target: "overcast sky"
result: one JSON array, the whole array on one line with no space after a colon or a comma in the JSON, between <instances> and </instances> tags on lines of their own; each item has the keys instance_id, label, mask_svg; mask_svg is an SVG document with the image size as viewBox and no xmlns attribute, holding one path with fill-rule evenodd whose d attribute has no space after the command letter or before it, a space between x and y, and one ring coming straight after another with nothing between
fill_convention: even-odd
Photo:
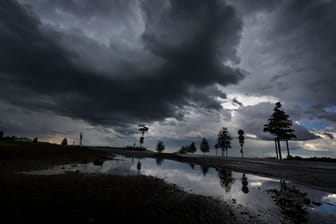
<instances>
[{"instance_id":1,"label":"overcast sky","mask_svg":"<svg viewBox=\"0 0 336 224\"><path fill-rule=\"evenodd\" d=\"M146 124L150 128L144 143L150 148L159 140L163 140L169 148L176 149L193 141L198 142L205 136L213 143L219 130L224 126L228 128L232 136L236 136L237 130L243 128L250 138L265 139L271 137L263 132L263 126L271 114L275 102L280 101L292 120L299 141L292 143L294 148L308 150L318 155L336 155L336 93L336 0L214 0L210 1L200 0L0 0L0 128L7 135L38 137L42 140L59 143L64 136L77 143L81 131L84 135L84 142L89 145L131 145L139 139L138 124ZM251 151L262 146L251 147Z\"/></svg>"}]
</instances>

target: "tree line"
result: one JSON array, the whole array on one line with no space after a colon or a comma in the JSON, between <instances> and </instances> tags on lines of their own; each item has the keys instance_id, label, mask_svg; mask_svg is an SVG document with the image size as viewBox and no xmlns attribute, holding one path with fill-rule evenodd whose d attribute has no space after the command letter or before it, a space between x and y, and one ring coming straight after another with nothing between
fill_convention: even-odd
<instances>
[{"instance_id":1,"label":"tree line","mask_svg":"<svg viewBox=\"0 0 336 224\"><path fill-rule=\"evenodd\" d=\"M294 129L292 129L293 122L289 119L289 115L285 113L280 102L276 102L273 112L264 127L263 131L271 134L274 138L276 159L282 159L282 157L280 141L285 141L287 149L287 157L291 158L288 145L288 141L296 137ZM223 158L225 153L226 158L228 155L228 149L232 148L231 145L232 138L227 128L223 127L219 132L214 147L216 151L216 157L217 155L217 150L221 148L222 152L221 154ZM245 134L244 130L240 129L237 131L240 148L240 153L243 158L244 156L244 152L243 148L245 140L244 134ZM196 153L197 149L193 141L190 145L186 145L181 147L178 153ZM206 153L210 151L210 146L206 138L202 138L200 145L200 152ZM162 141L159 141L156 147L156 151L161 153L165 147Z\"/></svg>"}]
</instances>

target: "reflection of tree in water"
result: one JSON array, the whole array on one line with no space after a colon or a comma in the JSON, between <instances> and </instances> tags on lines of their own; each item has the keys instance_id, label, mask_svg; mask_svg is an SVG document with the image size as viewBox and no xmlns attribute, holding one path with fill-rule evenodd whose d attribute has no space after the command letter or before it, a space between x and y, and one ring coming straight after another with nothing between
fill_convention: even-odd
<instances>
[{"instance_id":1,"label":"reflection of tree in water","mask_svg":"<svg viewBox=\"0 0 336 224\"><path fill-rule=\"evenodd\" d=\"M138 176L139 174L140 176L141 164L140 158L137 163Z\"/></svg>"},{"instance_id":2,"label":"reflection of tree in water","mask_svg":"<svg viewBox=\"0 0 336 224\"><path fill-rule=\"evenodd\" d=\"M221 169L219 170L218 171L218 178L219 176L221 186L225 189L226 192L229 192L234 181L234 178L232 176L232 172L231 170Z\"/></svg>"},{"instance_id":3,"label":"reflection of tree in water","mask_svg":"<svg viewBox=\"0 0 336 224\"><path fill-rule=\"evenodd\" d=\"M280 186L281 190L287 190L287 187L286 183L285 178L281 178L280 181Z\"/></svg>"},{"instance_id":4,"label":"reflection of tree in water","mask_svg":"<svg viewBox=\"0 0 336 224\"><path fill-rule=\"evenodd\" d=\"M310 200L306 196L307 193L303 193L296 189L295 186L291 187L287 187L285 179L281 177L280 182L280 190L274 189L268 190L268 194L269 192L276 203L281 209L283 216L284 221L288 221L284 223L307 223L307 215L306 206L311 204Z\"/></svg>"},{"instance_id":5,"label":"reflection of tree in water","mask_svg":"<svg viewBox=\"0 0 336 224\"><path fill-rule=\"evenodd\" d=\"M189 164L192 169L196 168L195 167L195 164L191 163Z\"/></svg>"},{"instance_id":6,"label":"reflection of tree in water","mask_svg":"<svg viewBox=\"0 0 336 224\"><path fill-rule=\"evenodd\" d=\"M163 158L156 158L156 164L159 166L161 166L164 160Z\"/></svg>"},{"instance_id":7,"label":"reflection of tree in water","mask_svg":"<svg viewBox=\"0 0 336 224\"><path fill-rule=\"evenodd\" d=\"M242 184L242 191L247 194L249 192L248 185L248 181L246 176L244 172L242 175L242 180L241 178Z\"/></svg>"},{"instance_id":8,"label":"reflection of tree in water","mask_svg":"<svg viewBox=\"0 0 336 224\"><path fill-rule=\"evenodd\" d=\"M203 174L203 176L206 176L207 172L208 174L209 168L209 167L205 165L200 165L201 170Z\"/></svg>"}]
</instances>

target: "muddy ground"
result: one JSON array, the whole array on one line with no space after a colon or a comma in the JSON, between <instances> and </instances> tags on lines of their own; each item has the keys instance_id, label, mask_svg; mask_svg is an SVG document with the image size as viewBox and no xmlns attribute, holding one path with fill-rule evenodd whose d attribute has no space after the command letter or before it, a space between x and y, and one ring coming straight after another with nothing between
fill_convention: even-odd
<instances>
[{"instance_id":1,"label":"muddy ground","mask_svg":"<svg viewBox=\"0 0 336 224\"><path fill-rule=\"evenodd\" d=\"M259 217L251 213L237 210L224 202L213 198L196 195L184 192L176 186L169 184L158 178L143 176L116 176L88 175L76 173L48 176L23 175L18 171L24 171L49 168L55 165L74 163L83 163L100 160L111 159L111 154L105 152L83 148L54 146L48 145L32 145L28 144L17 146L0 146L0 211L1 223L123 223L127 222L146 223L263 223Z\"/></svg>"}]
</instances>

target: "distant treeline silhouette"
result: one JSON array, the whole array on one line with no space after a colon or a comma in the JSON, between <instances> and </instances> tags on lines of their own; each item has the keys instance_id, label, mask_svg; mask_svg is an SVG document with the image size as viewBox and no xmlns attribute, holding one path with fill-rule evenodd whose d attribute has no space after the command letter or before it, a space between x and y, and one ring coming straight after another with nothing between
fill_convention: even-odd
<instances>
[{"instance_id":1,"label":"distant treeline silhouette","mask_svg":"<svg viewBox=\"0 0 336 224\"><path fill-rule=\"evenodd\" d=\"M276 159L282 159L282 157L280 141L285 141L287 148L287 159L293 159L290 154L288 145L288 141L296 137L294 129L292 127L293 122L289 119L289 115L282 110L282 106L280 102L276 102L273 112L267 122L264 126L263 131L269 133L274 136ZM219 132L214 147L216 150L216 157L217 155L217 150L220 149L222 150L222 157L224 157L224 151L227 158L228 154L228 150L233 147L231 145L232 138L227 128L223 127ZM4 132L2 129L0 132L0 140L7 140L24 141L36 143L39 141L37 137L32 140L28 138L24 137L8 136L4 137ZM145 127L145 125L140 125L141 136L140 147L135 147L135 143L133 146L126 146L126 149L142 151L146 151L146 148L142 147L144 133L148 131L148 127ZM197 150L196 146L193 141L190 145L186 145L181 147L178 152L183 154L188 153L195 153ZM244 157L243 147L244 143L244 130L240 129L238 131L238 136L241 156ZM210 147L208 142L206 138L202 138L200 145L200 151L204 154L210 151ZM164 143L159 140L156 146L156 151L160 153L164 151L165 147ZM59 145L67 146L68 142L67 138L63 138Z\"/></svg>"},{"instance_id":2,"label":"distant treeline silhouette","mask_svg":"<svg viewBox=\"0 0 336 224\"><path fill-rule=\"evenodd\" d=\"M274 136L276 159L282 159L282 157L280 141L285 141L287 149L287 158L291 158L288 145L288 141L296 137L294 129L292 127L293 122L289 119L289 115L282 110L282 106L280 102L276 102L273 112L268 120L268 123L264 125L263 131L269 133ZM224 151L227 158L228 154L228 149L232 148L231 144L232 138L227 128L223 127L219 132L214 147L216 151L216 157L217 155L217 150L220 149L222 150L222 157L224 157ZM240 129L238 131L238 137L240 148L240 152L242 157L244 157L243 145L245 144L244 130ZM191 144L186 146L182 146L178 153L195 153L197 150L193 141ZM209 152L209 145L206 139L203 138L200 146L200 150L204 153Z\"/></svg>"}]
</instances>

